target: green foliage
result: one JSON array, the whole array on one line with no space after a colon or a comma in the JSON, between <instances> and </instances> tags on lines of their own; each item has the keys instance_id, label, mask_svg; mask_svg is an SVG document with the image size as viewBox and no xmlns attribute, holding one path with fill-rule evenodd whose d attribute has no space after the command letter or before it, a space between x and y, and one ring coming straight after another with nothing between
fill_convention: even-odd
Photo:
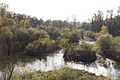
<instances>
[{"instance_id":1,"label":"green foliage","mask_svg":"<svg viewBox=\"0 0 120 80\"><path fill-rule=\"evenodd\" d=\"M4 4L5 3L0 3L0 67L5 75L5 80L10 80L15 65L18 61L23 59L24 57L25 59L25 55L36 56L38 57L45 56L45 57L51 53L60 49L63 48L65 49L65 53L64 57L68 59L76 61L91 62L95 61L96 57L95 54L96 52L96 46L91 45L83 43L84 44L78 45L78 43L80 39L84 39L84 36L94 39L95 35L92 31L97 32L98 32L102 29L102 33L107 33L107 29L111 34L115 35L113 36L119 35L119 29L120 31L119 24L119 16L116 16L116 18L114 18L103 20L103 17L101 12L99 10L98 14L99 13L98 15L94 15L95 19L92 19L91 23L83 23L83 24L80 30L80 23L74 22L76 23L72 24L70 22L58 20L49 20L45 21L41 19L40 20L35 17L31 17L24 14L18 14L7 11L8 5ZM17 80L29 80L33 79L38 80L36 79L49 80L72 80L77 79L75 80L81 79L79 80L87 79L85 80L89 79L92 80L91 75L86 77L87 73L86 75L79 74L81 75L77 75L75 69L74 71L70 69L63 69L63 71L49 72L41 72L32 73L28 73L24 75L19 74ZM113 55L112 58L113 59L120 61L120 38L118 37L114 38L110 35L109 34L105 34L105 35L100 34L98 35L97 44L98 44L97 48L98 48L103 51L103 54L106 55L111 58L110 56ZM84 29L88 30L92 30L90 31L85 32L83 29ZM103 23L109 27L104 26L102 27ZM115 21L116 22L118 23L116 25ZM16 77L15 79L12 80L16 80ZM39 73L40 73L40 77L39 74Z\"/></svg>"},{"instance_id":2,"label":"green foliage","mask_svg":"<svg viewBox=\"0 0 120 80\"><path fill-rule=\"evenodd\" d=\"M55 40L60 37L60 29L56 28L52 28L54 27L51 28L47 28L47 31L50 36L51 39Z\"/></svg>"},{"instance_id":3,"label":"green foliage","mask_svg":"<svg viewBox=\"0 0 120 80\"><path fill-rule=\"evenodd\" d=\"M60 48L66 48L69 44L69 42L68 44L69 40L65 38L61 38L57 40L58 44Z\"/></svg>"},{"instance_id":4,"label":"green foliage","mask_svg":"<svg viewBox=\"0 0 120 80\"><path fill-rule=\"evenodd\" d=\"M113 45L112 41L113 39L112 35L108 34L104 34L106 35L100 35L97 39L97 43L101 50L105 51L111 48Z\"/></svg>"},{"instance_id":5,"label":"green foliage","mask_svg":"<svg viewBox=\"0 0 120 80\"><path fill-rule=\"evenodd\" d=\"M38 55L38 56L42 55L46 53L50 53L55 51L59 49L58 45L57 45L55 40L51 40L48 38L40 38L40 39L32 42L28 44L27 49L27 54L35 56Z\"/></svg>"},{"instance_id":6,"label":"green foliage","mask_svg":"<svg viewBox=\"0 0 120 80\"><path fill-rule=\"evenodd\" d=\"M39 30L35 28L29 28L27 29L28 33L29 40L27 41L31 42L35 40L38 40L40 38L49 38L49 37L48 33L43 30Z\"/></svg>"},{"instance_id":7,"label":"green foliage","mask_svg":"<svg viewBox=\"0 0 120 80\"><path fill-rule=\"evenodd\" d=\"M71 36L70 37L69 42L74 43L76 42L77 44L79 42L80 38L79 34L77 32L73 32Z\"/></svg>"},{"instance_id":8,"label":"green foliage","mask_svg":"<svg viewBox=\"0 0 120 80\"><path fill-rule=\"evenodd\" d=\"M120 47L120 43L119 45L120 41L120 38L119 37L113 38L112 35L108 34L104 34L106 35L102 35L98 37L97 42L98 45L100 50L102 51L101 55L102 55L109 58L119 62L120 60L120 49L119 51Z\"/></svg>"},{"instance_id":9,"label":"green foliage","mask_svg":"<svg viewBox=\"0 0 120 80\"><path fill-rule=\"evenodd\" d=\"M90 30L94 32L101 32L102 31L102 33L107 33L108 32L114 36L120 36L120 26L119 28L120 24L120 20L119 9L117 10L118 12L116 16L112 16L116 14L113 14L114 11L112 10L107 10L107 14L105 19L103 11L98 10L98 11L96 14L95 12L93 16L90 20L90 22L84 22L81 24L81 28L86 30ZM102 30L100 29L102 28L105 30Z\"/></svg>"},{"instance_id":10,"label":"green foliage","mask_svg":"<svg viewBox=\"0 0 120 80\"><path fill-rule=\"evenodd\" d=\"M11 39L13 36L13 34L8 27L4 27L0 29L0 35L1 39L9 39L7 38Z\"/></svg>"},{"instance_id":11,"label":"green foliage","mask_svg":"<svg viewBox=\"0 0 120 80\"><path fill-rule=\"evenodd\" d=\"M79 62L80 61L86 63L90 63L95 61L97 57L96 56L96 51L93 49L94 45L91 45L86 43L82 43L82 44L76 46L75 44L73 47L66 48L65 50L65 54L64 55L65 61L72 61Z\"/></svg>"},{"instance_id":12,"label":"green foliage","mask_svg":"<svg viewBox=\"0 0 120 80\"><path fill-rule=\"evenodd\" d=\"M120 37L115 37L113 42L114 44L114 49L118 52L120 52Z\"/></svg>"},{"instance_id":13,"label":"green foliage","mask_svg":"<svg viewBox=\"0 0 120 80\"><path fill-rule=\"evenodd\" d=\"M81 39L84 39L85 34L85 30L81 29L78 29L77 31L79 34Z\"/></svg>"},{"instance_id":14,"label":"green foliage","mask_svg":"<svg viewBox=\"0 0 120 80\"><path fill-rule=\"evenodd\" d=\"M70 29L68 28L64 28L61 32L61 36L68 39L70 38L72 34Z\"/></svg>"},{"instance_id":15,"label":"green foliage","mask_svg":"<svg viewBox=\"0 0 120 80\"><path fill-rule=\"evenodd\" d=\"M2 26L2 16L0 16L0 26Z\"/></svg>"},{"instance_id":16,"label":"green foliage","mask_svg":"<svg viewBox=\"0 0 120 80\"><path fill-rule=\"evenodd\" d=\"M78 43L81 38L83 39L84 34L84 30L80 29L72 30L69 29L71 28L66 28L60 31L60 33L62 38L65 38L69 40L69 43Z\"/></svg>"},{"instance_id":17,"label":"green foliage","mask_svg":"<svg viewBox=\"0 0 120 80\"><path fill-rule=\"evenodd\" d=\"M59 76L60 80L77 80L78 77L76 71L68 68L64 68L60 73L62 74Z\"/></svg>"},{"instance_id":18,"label":"green foliage","mask_svg":"<svg viewBox=\"0 0 120 80\"><path fill-rule=\"evenodd\" d=\"M96 36L94 32L90 31L86 31L85 33L85 37L89 40L95 40L95 36Z\"/></svg>"},{"instance_id":19,"label":"green foliage","mask_svg":"<svg viewBox=\"0 0 120 80\"><path fill-rule=\"evenodd\" d=\"M16 28L14 35L15 33L15 39L21 42L25 41L26 42L28 38L28 32L26 28L18 28L17 30Z\"/></svg>"},{"instance_id":20,"label":"green foliage","mask_svg":"<svg viewBox=\"0 0 120 80\"><path fill-rule=\"evenodd\" d=\"M12 80L17 80L15 79L20 80L110 80L108 78L100 76L96 76L93 74L83 71L69 68L64 68L62 69L53 71L45 72L39 71L27 73L20 74L18 73L13 75Z\"/></svg>"}]
</instances>

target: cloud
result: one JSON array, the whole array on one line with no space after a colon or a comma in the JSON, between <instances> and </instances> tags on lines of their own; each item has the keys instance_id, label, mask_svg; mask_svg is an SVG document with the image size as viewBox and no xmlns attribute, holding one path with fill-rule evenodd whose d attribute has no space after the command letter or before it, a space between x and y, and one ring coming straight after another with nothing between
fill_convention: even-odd
<instances>
[{"instance_id":1,"label":"cloud","mask_svg":"<svg viewBox=\"0 0 120 80\"><path fill-rule=\"evenodd\" d=\"M4 2L8 4L9 6L9 10L12 11L19 13L26 14L38 17L38 18L42 18L43 16L43 19L60 19L65 20L67 16L68 17L71 19L72 15L75 14L78 16L78 20L83 21L84 21L91 17L93 13L97 12L97 10L103 10L104 12L108 9L118 8L117 7L119 6L120 0L1 0L1 2Z\"/></svg>"}]
</instances>

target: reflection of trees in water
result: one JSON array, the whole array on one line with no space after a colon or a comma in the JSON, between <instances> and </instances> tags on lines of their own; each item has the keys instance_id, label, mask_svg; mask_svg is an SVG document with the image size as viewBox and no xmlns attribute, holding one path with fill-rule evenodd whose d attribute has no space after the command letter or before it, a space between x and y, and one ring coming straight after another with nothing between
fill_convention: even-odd
<instances>
[{"instance_id":1,"label":"reflection of trees in water","mask_svg":"<svg viewBox=\"0 0 120 80\"><path fill-rule=\"evenodd\" d=\"M96 64L97 63L101 66L106 67L104 68L109 68L111 63L114 63L112 61L101 56L97 54L98 55L97 58Z\"/></svg>"},{"instance_id":2,"label":"reflection of trees in water","mask_svg":"<svg viewBox=\"0 0 120 80\"><path fill-rule=\"evenodd\" d=\"M10 77L11 71L14 71L11 69L14 69L15 65L18 65L23 64L21 65L25 67L27 63L29 63L33 64L33 61L35 64L34 60L35 62L35 58L30 57L26 56L19 56L21 57L17 56L13 56L10 58L11 57L2 58L4 59L0 58L0 60L2 60L2 63L1 61L0 66L1 64L5 64L1 66L4 68L7 68L5 69L4 69L4 73L7 73L3 75L5 76L6 74L7 78L7 79L5 80L9 80L8 77ZM84 64L80 62L81 63L76 63L73 65L71 64L72 67L76 66L76 64L83 65L84 69L87 69L89 72L89 68L90 70L92 66L94 69L94 72L97 72L95 70L100 68L99 67L98 65L102 66L108 69L108 71L111 67L111 65L116 66L115 69L116 67L120 68L120 67L118 67L115 63L108 59L106 59L102 57L98 57L96 61L94 63L90 64ZM64 56L62 55L63 56L57 54L61 54L59 53L54 55L49 56L45 59L43 60L42 58L42 62L43 62L40 66L41 68L42 64L45 65L44 70L46 70L46 68L50 67L50 69L53 69L53 65L56 70L57 66L63 65L62 64L58 65L57 62L61 63L60 62L56 60L60 58ZM64 66L65 68L65 64L66 64L65 62ZM14 58L15 57L17 58Z\"/></svg>"},{"instance_id":3,"label":"reflection of trees in water","mask_svg":"<svg viewBox=\"0 0 120 80\"><path fill-rule=\"evenodd\" d=\"M118 63L110 59L102 57L103 56L99 56L96 62L97 63L101 66L102 66L107 69L108 74L106 75L109 77L113 80L117 80L115 79L119 80L120 78L119 74L120 76L120 63Z\"/></svg>"},{"instance_id":4,"label":"reflection of trees in water","mask_svg":"<svg viewBox=\"0 0 120 80\"><path fill-rule=\"evenodd\" d=\"M10 56L7 56L3 55L5 56L1 55L0 58L0 69L2 73L2 79L5 80L11 80L12 75L14 72L15 74L14 69L16 66L20 66L25 67L27 63L32 63L36 60L34 58L26 56L22 57L21 55L16 55L12 56L14 55Z\"/></svg>"},{"instance_id":5,"label":"reflection of trees in water","mask_svg":"<svg viewBox=\"0 0 120 80\"><path fill-rule=\"evenodd\" d=\"M4 57L0 57L0 68L2 72L2 76L3 80L10 80L13 73L13 72L15 65L16 61L15 58L6 56L7 57L2 58Z\"/></svg>"},{"instance_id":6,"label":"reflection of trees in water","mask_svg":"<svg viewBox=\"0 0 120 80\"><path fill-rule=\"evenodd\" d=\"M120 70L120 63L117 63L113 66L117 69Z\"/></svg>"}]
</instances>

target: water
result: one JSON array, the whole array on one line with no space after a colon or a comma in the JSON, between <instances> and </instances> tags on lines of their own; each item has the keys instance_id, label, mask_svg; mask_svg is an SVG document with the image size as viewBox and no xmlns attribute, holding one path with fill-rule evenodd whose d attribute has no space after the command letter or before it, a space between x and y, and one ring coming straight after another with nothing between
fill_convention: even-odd
<instances>
[{"instance_id":1,"label":"water","mask_svg":"<svg viewBox=\"0 0 120 80\"><path fill-rule=\"evenodd\" d=\"M94 73L97 75L101 75L105 76L110 77L114 80L119 80L120 78L120 70L119 68L115 68L116 63L113 61L109 59L103 59L100 55L98 58L95 62L89 65L88 66L81 63L67 62L65 62L63 57L64 53L63 55L63 50L61 50L56 53L50 56L49 57L48 55L46 60L43 59L41 60L36 59L36 61L34 61L31 65L30 63L25 66L27 67L23 67L17 66L16 68L16 72L17 70L22 72L29 71L38 71L36 70L48 71L58 69L65 67L73 68L75 69L84 70L89 72ZM117 66L119 66L118 64Z\"/></svg>"},{"instance_id":2,"label":"water","mask_svg":"<svg viewBox=\"0 0 120 80\"><path fill-rule=\"evenodd\" d=\"M97 75L101 75L112 78L114 80L120 80L120 65L113 61L109 59L105 59L99 55L97 55L97 60L93 63L89 65L85 65L81 62L77 63L71 62L65 62L63 57L64 53L63 50L61 50L55 53L52 54L54 55L47 56L46 60L44 59L41 60L37 59L32 63L27 63L25 67L21 67L20 65L16 65L15 70L14 68L14 72L20 72L22 73L36 71L40 70L43 71L49 71L58 69L66 67L75 69L89 71L87 72L93 73ZM85 43L92 44L97 44L94 42L87 42ZM2 72L0 72L0 80L1 80L2 76Z\"/></svg>"},{"instance_id":3,"label":"water","mask_svg":"<svg viewBox=\"0 0 120 80\"><path fill-rule=\"evenodd\" d=\"M90 41L92 42L86 41L85 42L85 43L90 44L96 44L96 41ZM82 41L84 40L79 40L79 44L80 44L85 41Z\"/></svg>"},{"instance_id":4,"label":"water","mask_svg":"<svg viewBox=\"0 0 120 80\"><path fill-rule=\"evenodd\" d=\"M0 70L0 80L2 80L2 72Z\"/></svg>"}]
</instances>

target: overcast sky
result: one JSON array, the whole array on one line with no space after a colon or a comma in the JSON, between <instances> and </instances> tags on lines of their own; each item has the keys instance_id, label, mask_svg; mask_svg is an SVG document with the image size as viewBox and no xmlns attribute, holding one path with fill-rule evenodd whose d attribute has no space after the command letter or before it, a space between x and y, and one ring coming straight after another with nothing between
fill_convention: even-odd
<instances>
[{"instance_id":1,"label":"overcast sky","mask_svg":"<svg viewBox=\"0 0 120 80\"><path fill-rule=\"evenodd\" d=\"M69 17L69 21L70 19L71 21L72 15L77 15L77 20L81 21L85 21L92 17L93 13L95 13L98 11L96 10L101 10L105 12L106 10L113 9L117 9L120 5L120 0L0 0L0 3L3 3L1 2L8 4L9 6L8 10L11 11L18 13L27 14L32 16L36 16L38 18L43 18L45 20L50 19L55 20L59 19L64 20Z\"/></svg>"}]
</instances>

